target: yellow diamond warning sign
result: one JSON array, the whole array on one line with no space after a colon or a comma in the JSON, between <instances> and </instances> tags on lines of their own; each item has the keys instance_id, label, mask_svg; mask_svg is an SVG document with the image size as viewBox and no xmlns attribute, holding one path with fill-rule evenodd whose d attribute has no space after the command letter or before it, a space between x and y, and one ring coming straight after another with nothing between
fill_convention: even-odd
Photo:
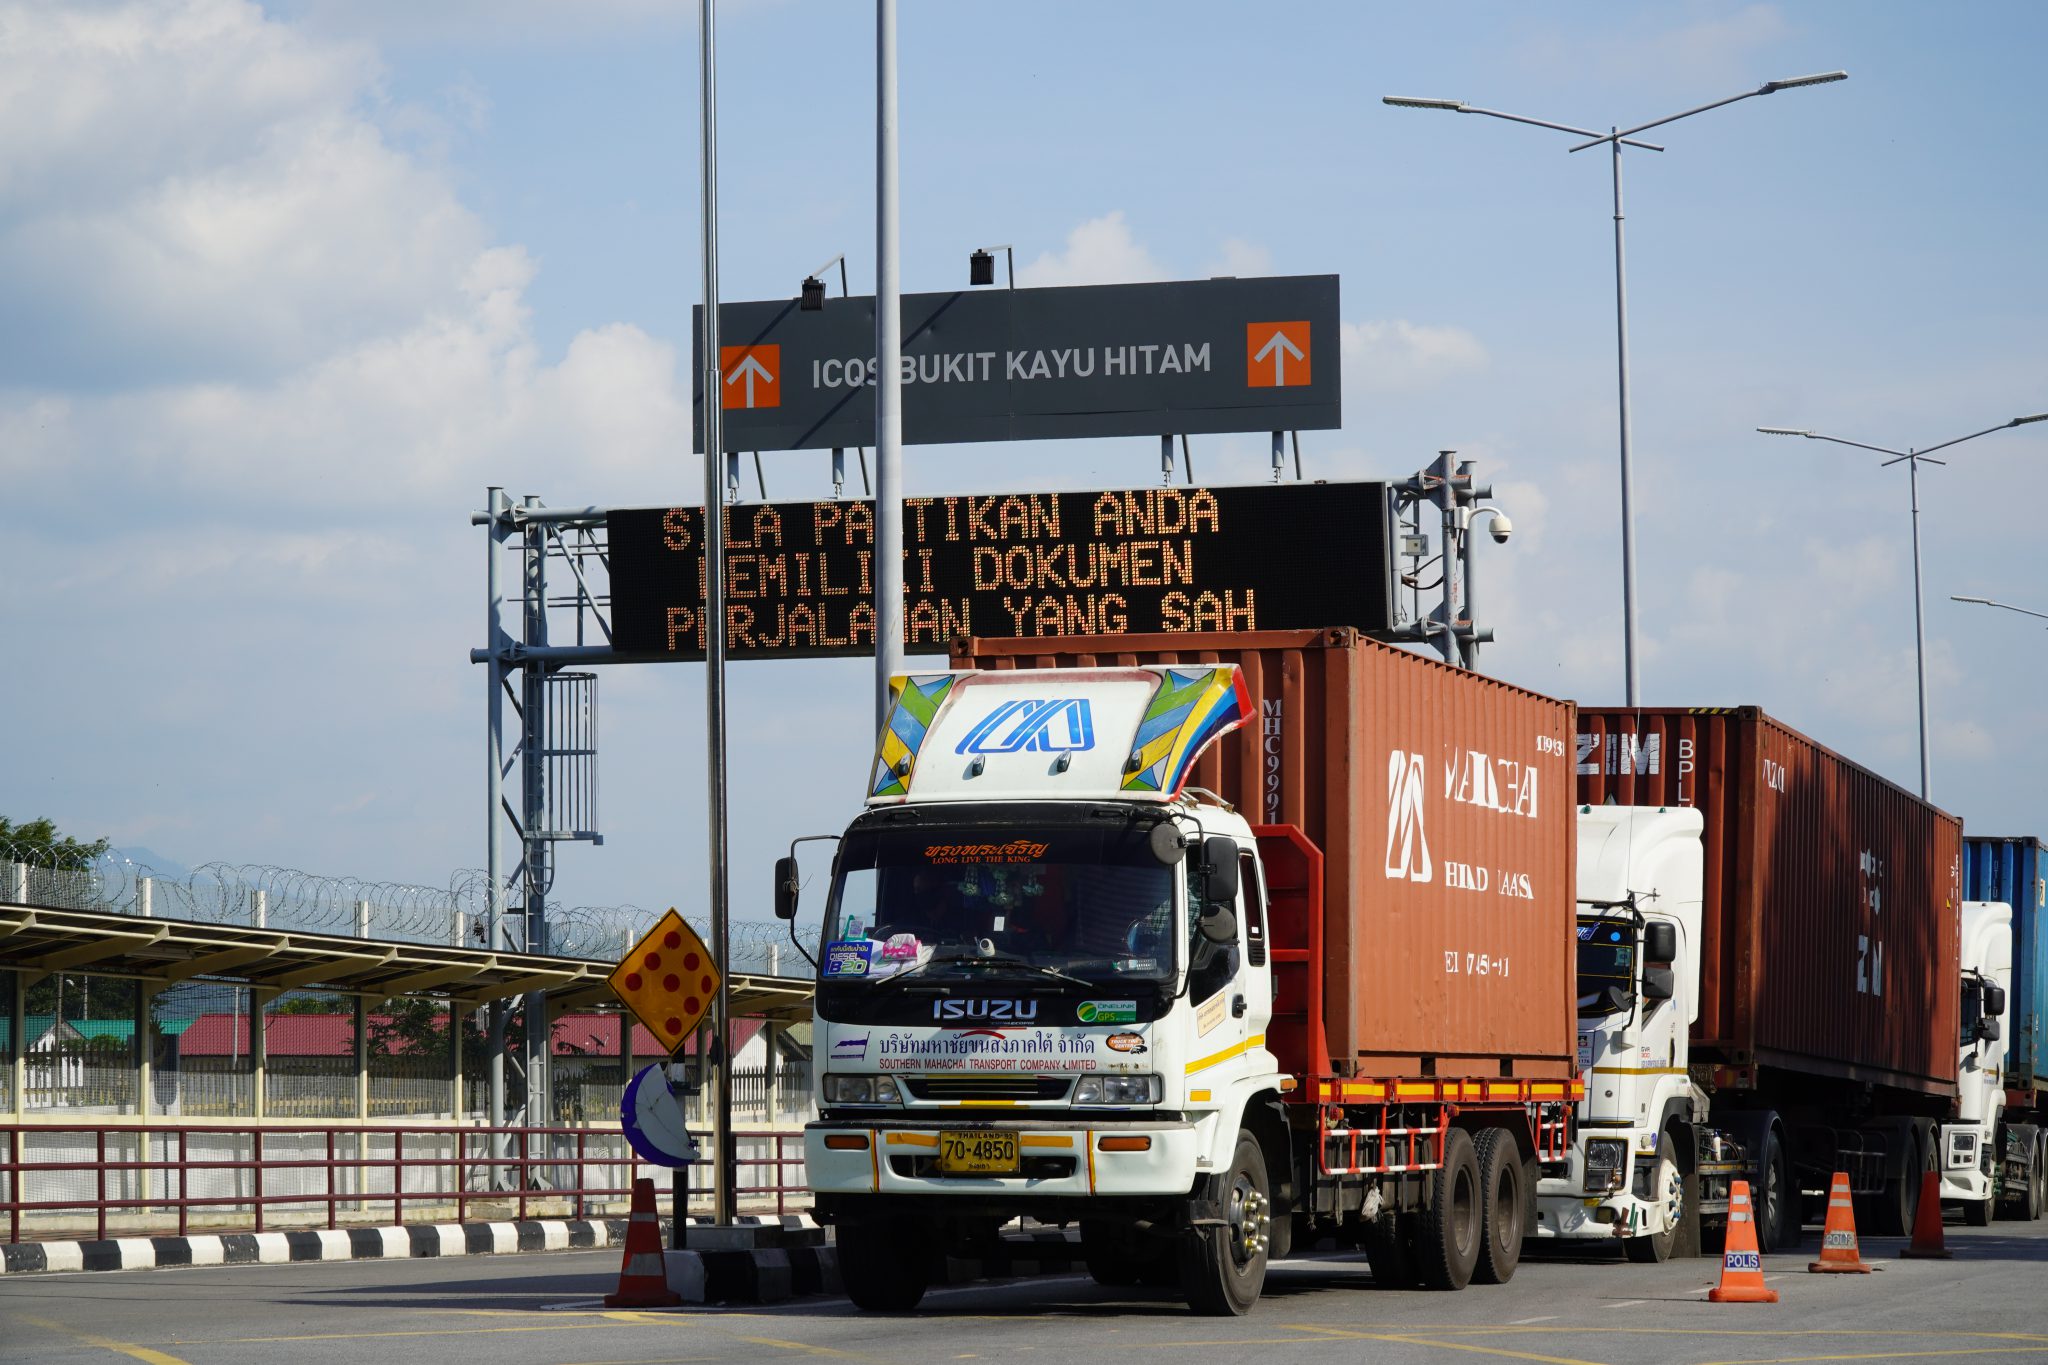
<instances>
[{"instance_id":1,"label":"yellow diamond warning sign","mask_svg":"<svg viewBox=\"0 0 2048 1365\"><path fill-rule=\"evenodd\" d=\"M618 999L672 1052L678 1048L710 1010L721 978L710 952L690 925L673 908L630 950L607 979Z\"/></svg>"}]
</instances>

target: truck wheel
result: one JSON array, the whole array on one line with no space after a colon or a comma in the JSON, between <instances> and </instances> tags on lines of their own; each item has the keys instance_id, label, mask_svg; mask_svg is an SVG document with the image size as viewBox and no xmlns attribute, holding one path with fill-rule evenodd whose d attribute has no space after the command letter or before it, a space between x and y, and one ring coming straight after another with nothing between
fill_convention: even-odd
<instances>
[{"instance_id":1,"label":"truck wheel","mask_svg":"<svg viewBox=\"0 0 2048 1365\"><path fill-rule=\"evenodd\" d=\"M841 1279L853 1304L865 1311L898 1312L915 1308L929 1284L930 1248L914 1220L882 1218L864 1219L842 1218L836 1226L835 1239Z\"/></svg>"},{"instance_id":2,"label":"truck wheel","mask_svg":"<svg viewBox=\"0 0 2048 1365\"><path fill-rule=\"evenodd\" d=\"M1241 1130L1225 1187L1224 1224L1195 1227L1183 1236L1179 1251L1181 1282L1186 1301L1196 1313L1209 1316L1239 1316L1248 1312L1258 1299L1266 1273L1271 1211L1267 1167L1255 1136Z\"/></svg>"},{"instance_id":3,"label":"truck wheel","mask_svg":"<svg viewBox=\"0 0 2048 1365\"><path fill-rule=\"evenodd\" d=\"M1911 1234L1917 1212L1924 1162L1916 1139L1910 1135L1906 1138L1909 1144L1901 1170L1873 1200L1874 1231L1881 1235L1906 1236Z\"/></svg>"},{"instance_id":4,"label":"truck wheel","mask_svg":"<svg viewBox=\"0 0 2048 1365\"><path fill-rule=\"evenodd\" d=\"M1760 1252L1769 1253L1797 1244L1799 1231L1798 1221L1790 1206L1796 1195L1791 1188L1790 1167L1782 1141L1775 1130L1767 1132L1759 1174L1760 1189L1752 1194L1752 1209Z\"/></svg>"},{"instance_id":5,"label":"truck wheel","mask_svg":"<svg viewBox=\"0 0 2048 1365\"><path fill-rule=\"evenodd\" d=\"M1662 1263L1670 1259L1685 1212L1686 1181L1674 1155L1670 1135L1666 1132L1660 1141L1652 1186L1652 1197L1663 1210L1666 1226L1663 1232L1628 1238L1622 1242L1625 1254L1631 1262L1646 1264Z\"/></svg>"},{"instance_id":6,"label":"truck wheel","mask_svg":"<svg viewBox=\"0 0 2048 1365\"><path fill-rule=\"evenodd\" d=\"M1429 1179L1429 1205L1422 1218L1419 1255L1421 1281L1425 1288L1443 1290L1462 1290L1471 1280L1480 1256L1482 1237L1482 1211L1478 1163L1471 1136L1463 1129L1451 1129L1445 1134L1443 1164Z\"/></svg>"},{"instance_id":7,"label":"truck wheel","mask_svg":"<svg viewBox=\"0 0 2048 1365\"><path fill-rule=\"evenodd\" d=\"M1482 1284L1504 1284L1511 1279L1518 1264L1525 1230L1526 1195L1522 1177L1524 1169L1519 1147L1513 1134L1499 1127L1482 1130L1475 1143L1481 1211L1480 1253L1472 1277Z\"/></svg>"},{"instance_id":8,"label":"truck wheel","mask_svg":"<svg viewBox=\"0 0 2048 1365\"><path fill-rule=\"evenodd\" d=\"M1993 1201L1990 1197L1982 1200L1961 1201L1966 1226L1985 1227L1991 1222Z\"/></svg>"},{"instance_id":9,"label":"truck wheel","mask_svg":"<svg viewBox=\"0 0 2048 1365\"><path fill-rule=\"evenodd\" d=\"M1366 1230L1363 1242L1375 1287L1387 1289L1413 1289L1419 1282L1417 1264L1415 1227L1416 1217L1388 1212L1373 1221Z\"/></svg>"},{"instance_id":10,"label":"truck wheel","mask_svg":"<svg viewBox=\"0 0 2048 1365\"><path fill-rule=\"evenodd\" d=\"M2048 1144L2048 1136L2044 1138L2031 1166L2026 1195L2026 1215L2031 1220L2039 1220L2044 1214L2044 1204L2048 1204L2048 1168Z\"/></svg>"}]
</instances>

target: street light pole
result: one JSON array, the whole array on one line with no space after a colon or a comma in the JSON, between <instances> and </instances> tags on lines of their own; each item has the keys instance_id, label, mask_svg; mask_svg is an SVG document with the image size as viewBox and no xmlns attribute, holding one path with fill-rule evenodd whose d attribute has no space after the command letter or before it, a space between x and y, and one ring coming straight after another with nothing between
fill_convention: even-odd
<instances>
[{"instance_id":1,"label":"street light pole","mask_svg":"<svg viewBox=\"0 0 2048 1365\"><path fill-rule=\"evenodd\" d=\"M1982 605L2007 610L2041 619L2048 620L2048 613L2043 613L1981 597L1973 596L1951 595L1950 600L1958 602Z\"/></svg>"},{"instance_id":2,"label":"street light pole","mask_svg":"<svg viewBox=\"0 0 2048 1365\"><path fill-rule=\"evenodd\" d=\"M1925 448L1897 450L1801 429L1781 427L1757 427L1760 434L1798 437L1841 444L1892 457L1880 462L1881 469L1902 462L1908 463L1914 567L1914 601L1916 649L1916 673L1919 732L1920 795L1923 800L1931 799L1930 757L1928 735L1928 704L1925 664L1924 609L1920 516L1917 492L1917 469L1920 462L1946 466L1946 461L1931 458L1932 453L2001 430L2048 420L2048 412L2020 417Z\"/></svg>"},{"instance_id":3,"label":"street light pole","mask_svg":"<svg viewBox=\"0 0 2048 1365\"><path fill-rule=\"evenodd\" d=\"M1621 148L1625 145L1661 153L1663 146L1639 140L1634 135L1748 98L1847 79L1847 72L1835 71L1766 82L1758 88L1625 129L1611 125L1608 133L1472 106L1461 101L1387 96L1382 102L1391 106L1476 114L1558 131L1589 139L1569 149L1572 153L1607 143L1611 148L1616 290L1619 451L1623 572L1623 614L1626 705L1639 705L1639 659L1632 478L1632 430L1630 405Z\"/></svg>"}]
</instances>

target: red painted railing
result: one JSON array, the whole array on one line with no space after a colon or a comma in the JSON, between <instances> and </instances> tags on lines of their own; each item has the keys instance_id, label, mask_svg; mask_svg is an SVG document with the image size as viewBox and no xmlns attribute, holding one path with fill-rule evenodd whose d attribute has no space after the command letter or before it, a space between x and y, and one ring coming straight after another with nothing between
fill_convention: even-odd
<instances>
[{"instance_id":1,"label":"red painted railing","mask_svg":"<svg viewBox=\"0 0 2048 1365\"><path fill-rule=\"evenodd\" d=\"M387 1205L391 1224L404 1223L409 1210L455 1208L457 1221L470 1221L471 1207L485 1205L499 1218L513 1205L522 1222L539 1206L551 1217L581 1218L624 1211L638 1163L619 1131L574 1127L455 1128L414 1125L312 1125L245 1129L115 1122L90 1126L0 1125L0 1206L10 1242L75 1234L48 1227L48 1217L91 1215L98 1239L108 1238L110 1217L161 1232L167 1215L174 1215L177 1235L188 1235L194 1210L206 1215L206 1231L268 1230L269 1210L285 1205L325 1210L324 1226L370 1225ZM777 1213L809 1207L801 1133L736 1131L736 1197L743 1209L762 1209L771 1198ZM689 1170L690 1196L709 1201L709 1162ZM235 1145L247 1155L193 1154L194 1141L214 1146ZM51 1183L77 1183L82 1176L91 1190L51 1196ZM197 1183L231 1185L223 1192L192 1194ZM247 1212L239 1229L218 1215ZM323 1226L319 1221L293 1217L291 1228ZM301 1188L277 1190L279 1172Z\"/></svg>"}]
</instances>

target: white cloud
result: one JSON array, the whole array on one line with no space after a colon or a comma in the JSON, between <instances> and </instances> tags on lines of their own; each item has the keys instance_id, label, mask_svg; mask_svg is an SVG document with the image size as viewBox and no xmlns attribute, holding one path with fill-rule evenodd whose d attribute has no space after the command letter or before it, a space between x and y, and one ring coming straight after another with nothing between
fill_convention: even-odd
<instances>
[{"instance_id":1,"label":"white cloud","mask_svg":"<svg viewBox=\"0 0 2048 1365\"><path fill-rule=\"evenodd\" d=\"M1018 270L1019 285L1039 287L1147 282L1167 278L1169 273L1133 235L1121 210L1081 223L1069 233L1063 253L1044 253Z\"/></svg>"},{"instance_id":2,"label":"white cloud","mask_svg":"<svg viewBox=\"0 0 2048 1365\"><path fill-rule=\"evenodd\" d=\"M1343 324L1341 332L1346 392L1404 393L1423 389L1451 378L1483 370L1489 361L1486 349L1472 333L1458 326L1415 324L1402 319Z\"/></svg>"}]
</instances>

